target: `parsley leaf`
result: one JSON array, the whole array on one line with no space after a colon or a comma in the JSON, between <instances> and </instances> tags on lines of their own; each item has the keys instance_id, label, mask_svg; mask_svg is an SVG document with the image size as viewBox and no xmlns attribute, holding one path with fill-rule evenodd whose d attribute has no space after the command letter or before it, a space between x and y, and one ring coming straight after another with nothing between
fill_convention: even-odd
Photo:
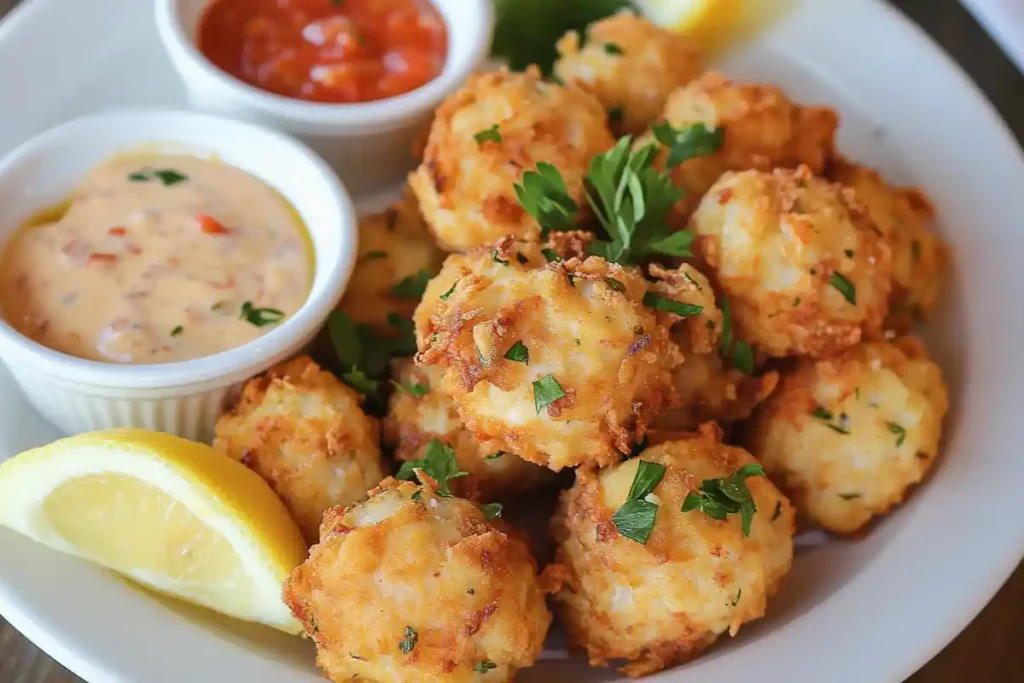
<instances>
[{"instance_id":1,"label":"parsley leaf","mask_svg":"<svg viewBox=\"0 0 1024 683\"><path fill-rule=\"evenodd\" d=\"M348 385L366 395L376 394L387 374L391 358L412 355L416 350L413 323L394 313L388 314L388 322L400 334L395 338L380 337L369 325L356 325L348 315L341 311L334 311L328 316L327 331L341 368L341 379Z\"/></svg>"},{"instance_id":2,"label":"parsley leaf","mask_svg":"<svg viewBox=\"0 0 1024 683\"><path fill-rule=\"evenodd\" d=\"M485 503L479 505L484 514L486 520L502 517L502 510L503 506L499 503Z\"/></svg>"},{"instance_id":3,"label":"parsley leaf","mask_svg":"<svg viewBox=\"0 0 1024 683\"><path fill-rule=\"evenodd\" d=\"M484 660L474 665L474 671L477 673L486 673L491 670L497 668L497 665L489 660Z\"/></svg>"},{"instance_id":4,"label":"parsley leaf","mask_svg":"<svg viewBox=\"0 0 1024 683\"><path fill-rule=\"evenodd\" d=\"M443 301L447 301L454 292L459 281L458 279L454 281L449 289L438 298Z\"/></svg>"},{"instance_id":5,"label":"parsley leaf","mask_svg":"<svg viewBox=\"0 0 1024 683\"><path fill-rule=\"evenodd\" d=\"M833 272L830 279L830 285L840 292L846 301L852 305L856 305L856 290L854 285L851 281L841 274L837 272Z\"/></svg>"},{"instance_id":6,"label":"parsley leaf","mask_svg":"<svg viewBox=\"0 0 1024 683\"><path fill-rule=\"evenodd\" d=\"M452 479L468 476L467 472L458 470L454 452L451 448L437 439L432 439L427 446L422 459L404 461L395 476L399 480L414 481L416 470L421 470L435 482L437 487L436 492L443 497L453 497L448 482Z\"/></svg>"},{"instance_id":7,"label":"parsley leaf","mask_svg":"<svg viewBox=\"0 0 1024 683\"><path fill-rule=\"evenodd\" d=\"M415 299L421 298L431 277L430 273L425 269L420 269L417 273L403 277L402 279L391 288L391 292L397 297Z\"/></svg>"},{"instance_id":8,"label":"parsley leaf","mask_svg":"<svg viewBox=\"0 0 1024 683\"><path fill-rule=\"evenodd\" d=\"M516 362L520 362L529 365L529 349L520 341L516 341L505 354L503 358Z\"/></svg>"},{"instance_id":9,"label":"parsley leaf","mask_svg":"<svg viewBox=\"0 0 1024 683\"><path fill-rule=\"evenodd\" d=\"M896 442L896 447L901 447L905 440L906 436L906 429L897 423L891 421L886 423L889 431L897 437Z\"/></svg>"},{"instance_id":10,"label":"parsley leaf","mask_svg":"<svg viewBox=\"0 0 1024 683\"><path fill-rule=\"evenodd\" d=\"M165 187L175 185L188 179L187 176L173 169L144 169L128 174L128 179L132 182L148 182L155 179L160 181Z\"/></svg>"},{"instance_id":11,"label":"parsley leaf","mask_svg":"<svg viewBox=\"0 0 1024 683\"><path fill-rule=\"evenodd\" d=\"M648 307L673 313L681 317L687 317L696 315L703 311L703 306L681 302L665 297L653 292L647 291L643 298L643 304Z\"/></svg>"},{"instance_id":12,"label":"parsley leaf","mask_svg":"<svg viewBox=\"0 0 1024 683\"><path fill-rule=\"evenodd\" d=\"M179 325L172 329L172 330L170 334L171 337L174 337L178 336L183 333L184 328L180 325Z\"/></svg>"},{"instance_id":13,"label":"parsley leaf","mask_svg":"<svg viewBox=\"0 0 1024 683\"><path fill-rule=\"evenodd\" d=\"M533 382L534 398L535 406L537 414L554 402L562 398L566 395L562 387L551 373Z\"/></svg>"},{"instance_id":14,"label":"parsley leaf","mask_svg":"<svg viewBox=\"0 0 1024 683\"><path fill-rule=\"evenodd\" d=\"M397 388L407 394L415 398L419 398L430 392L430 387L426 384L397 382L391 379L391 383Z\"/></svg>"},{"instance_id":15,"label":"parsley leaf","mask_svg":"<svg viewBox=\"0 0 1024 683\"><path fill-rule=\"evenodd\" d=\"M342 373L341 379L348 385L354 389L365 395L369 395L376 394L380 387L379 381L368 377L365 372L356 367L350 370Z\"/></svg>"},{"instance_id":16,"label":"parsley leaf","mask_svg":"<svg viewBox=\"0 0 1024 683\"><path fill-rule=\"evenodd\" d=\"M845 413L841 413L839 417L838 424L833 421L833 414L823 407L819 405L811 412L812 416L824 422L827 427L841 434L849 434L849 416Z\"/></svg>"},{"instance_id":17,"label":"parsley leaf","mask_svg":"<svg viewBox=\"0 0 1024 683\"><path fill-rule=\"evenodd\" d=\"M751 346L745 342L738 339L734 341L732 357L734 367L747 375L753 375L754 371L754 363L753 352Z\"/></svg>"},{"instance_id":18,"label":"parsley leaf","mask_svg":"<svg viewBox=\"0 0 1024 683\"><path fill-rule=\"evenodd\" d=\"M720 351L722 356L731 360L732 366L747 375L753 375L755 369L753 349L748 343L734 336L731 318L731 308L728 299L722 297L721 308L723 316L722 333L720 339Z\"/></svg>"},{"instance_id":19,"label":"parsley leaf","mask_svg":"<svg viewBox=\"0 0 1024 683\"><path fill-rule=\"evenodd\" d=\"M418 633L410 626L406 626L403 633L403 637L399 644L399 650L404 654L409 654L415 647L418 640Z\"/></svg>"},{"instance_id":20,"label":"parsley leaf","mask_svg":"<svg viewBox=\"0 0 1024 683\"><path fill-rule=\"evenodd\" d=\"M640 460L625 503L612 515L612 521L620 534L641 544L646 544L654 525L657 513L658 505L645 499L661 481L666 469L663 464Z\"/></svg>"},{"instance_id":21,"label":"parsley leaf","mask_svg":"<svg viewBox=\"0 0 1024 683\"><path fill-rule=\"evenodd\" d=\"M711 518L720 521L725 520L728 514L740 513L743 536L749 536L751 521L757 509L752 496L745 482L746 478L753 476L764 476L764 471L759 464L754 463L743 466L727 478L706 479L702 481L699 492L689 492L680 511L699 510Z\"/></svg>"},{"instance_id":22,"label":"parsley leaf","mask_svg":"<svg viewBox=\"0 0 1024 683\"><path fill-rule=\"evenodd\" d=\"M693 234L686 230L682 230L670 234L666 237L651 242L650 247L652 251L671 256L680 257L690 257L692 254L690 247L694 238Z\"/></svg>"},{"instance_id":23,"label":"parsley leaf","mask_svg":"<svg viewBox=\"0 0 1024 683\"><path fill-rule=\"evenodd\" d=\"M666 163L666 169L671 169L690 159L714 154L721 146L724 138L724 130L720 128L709 129L702 123L693 124L677 130L669 122L661 122L653 127L652 131L657 141L669 149L669 153Z\"/></svg>"},{"instance_id":24,"label":"parsley leaf","mask_svg":"<svg viewBox=\"0 0 1024 683\"><path fill-rule=\"evenodd\" d=\"M618 292L622 293L626 293L626 288L624 284L620 281L614 278L606 277L605 282L609 287Z\"/></svg>"},{"instance_id":25,"label":"parsley leaf","mask_svg":"<svg viewBox=\"0 0 1024 683\"><path fill-rule=\"evenodd\" d=\"M541 228L542 238L551 230L561 231L571 230L577 227L576 222L578 211L576 203L569 194L561 174L554 166L546 162L540 162L534 171L524 171L521 182L514 186L517 197L524 210L537 221Z\"/></svg>"},{"instance_id":26,"label":"parsley leaf","mask_svg":"<svg viewBox=\"0 0 1024 683\"><path fill-rule=\"evenodd\" d=\"M275 324L281 321L286 316L283 312L277 309L269 308L255 308L250 301L245 301L242 305L240 311L240 318L258 327Z\"/></svg>"},{"instance_id":27,"label":"parsley leaf","mask_svg":"<svg viewBox=\"0 0 1024 683\"><path fill-rule=\"evenodd\" d=\"M495 124L489 128L481 130L474 134L474 140L480 145L488 141L499 143L503 141L502 135L499 130L498 124Z\"/></svg>"},{"instance_id":28,"label":"parsley leaf","mask_svg":"<svg viewBox=\"0 0 1024 683\"><path fill-rule=\"evenodd\" d=\"M623 51L621 47L617 44L612 42L608 42L603 44L603 48L605 53L609 55L615 56L622 55Z\"/></svg>"},{"instance_id":29,"label":"parsley leaf","mask_svg":"<svg viewBox=\"0 0 1024 683\"><path fill-rule=\"evenodd\" d=\"M506 453L500 450L492 454L484 456L484 460L493 460L502 457Z\"/></svg>"}]
</instances>

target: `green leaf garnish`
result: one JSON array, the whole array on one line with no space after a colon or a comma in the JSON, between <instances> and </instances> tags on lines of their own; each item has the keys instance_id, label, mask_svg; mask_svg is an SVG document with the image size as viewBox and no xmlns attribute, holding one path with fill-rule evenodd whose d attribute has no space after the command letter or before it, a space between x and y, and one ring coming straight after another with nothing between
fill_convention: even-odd
<instances>
[{"instance_id":1,"label":"green leaf garnish","mask_svg":"<svg viewBox=\"0 0 1024 683\"><path fill-rule=\"evenodd\" d=\"M500 450L483 458L486 460L492 460L497 459L505 455L505 452Z\"/></svg>"},{"instance_id":2,"label":"green leaf garnish","mask_svg":"<svg viewBox=\"0 0 1024 683\"><path fill-rule=\"evenodd\" d=\"M418 639L418 633L410 626L406 626L403 633L403 637L399 644L399 650L404 654L409 654L416 646Z\"/></svg>"},{"instance_id":3,"label":"green leaf garnish","mask_svg":"<svg viewBox=\"0 0 1024 683\"><path fill-rule=\"evenodd\" d=\"M350 370L343 372L341 378L345 383L357 391L365 395L369 395L376 394L380 387L380 382L367 376L365 372L356 367Z\"/></svg>"},{"instance_id":4,"label":"green leaf garnish","mask_svg":"<svg viewBox=\"0 0 1024 683\"><path fill-rule=\"evenodd\" d=\"M747 375L753 375L754 371L754 363L753 352L751 346L745 342L738 339L734 341L732 358L734 367Z\"/></svg>"},{"instance_id":5,"label":"green leaf garnish","mask_svg":"<svg viewBox=\"0 0 1024 683\"><path fill-rule=\"evenodd\" d=\"M430 392L430 387L426 384L397 382L391 379L391 383L397 388L407 394L415 398L419 398Z\"/></svg>"},{"instance_id":6,"label":"green leaf garnish","mask_svg":"<svg viewBox=\"0 0 1024 683\"><path fill-rule=\"evenodd\" d=\"M606 277L605 282L609 287L618 292L622 293L626 293L626 288L624 284L620 281L614 278Z\"/></svg>"},{"instance_id":7,"label":"green leaf garnish","mask_svg":"<svg viewBox=\"0 0 1024 683\"><path fill-rule=\"evenodd\" d=\"M493 669L497 668L496 664L488 660L484 660L474 665L474 672L484 674Z\"/></svg>"},{"instance_id":8,"label":"green leaf garnish","mask_svg":"<svg viewBox=\"0 0 1024 683\"><path fill-rule=\"evenodd\" d=\"M820 405L815 407L811 414L814 417L824 422L827 427L841 434L849 434L849 416L845 413L841 413L837 423L833 422L833 414Z\"/></svg>"},{"instance_id":9,"label":"green leaf garnish","mask_svg":"<svg viewBox=\"0 0 1024 683\"><path fill-rule=\"evenodd\" d=\"M665 297L653 292L647 291L642 300L644 305L654 309L666 311L677 315L681 317L688 317L696 315L703 311L703 306L681 302Z\"/></svg>"},{"instance_id":10,"label":"green leaf garnish","mask_svg":"<svg viewBox=\"0 0 1024 683\"><path fill-rule=\"evenodd\" d=\"M682 230L673 233L663 238L651 242L650 247L652 251L671 256L680 257L688 257L693 256L690 247L694 238L693 234L686 230ZM689 276L684 273L689 280Z\"/></svg>"},{"instance_id":11,"label":"green leaf garnish","mask_svg":"<svg viewBox=\"0 0 1024 683\"><path fill-rule=\"evenodd\" d=\"M498 249L492 249L492 261L507 266L510 262L499 257L499 253Z\"/></svg>"},{"instance_id":12,"label":"green leaf garnish","mask_svg":"<svg viewBox=\"0 0 1024 683\"><path fill-rule=\"evenodd\" d=\"M740 513L742 534L749 537L751 521L757 509L752 496L744 481L750 476L764 476L764 470L759 464L753 463L743 466L727 478L706 479L702 481L699 492L689 492L680 511L699 510L711 518L720 521L725 520L728 514Z\"/></svg>"},{"instance_id":13,"label":"green leaf garnish","mask_svg":"<svg viewBox=\"0 0 1024 683\"><path fill-rule=\"evenodd\" d=\"M850 305L856 305L856 290L854 285L851 281L841 274L837 272L833 272L830 279L831 286L838 290Z\"/></svg>"},{"instance_id":14,"label":"green leaf garnish","mask_svg":"<svg viewBox=\"0 0 1024 683\"><path fill-rule=\"evenodd\" d=\"M178 324L170 333L170 337L174 337L178 336L183 333L183 326L179 325Z\"/></svg>"},{"instance_id":15,"label":"green leaf garnish","mask_svg":"<svg viewBox=\"0 0 1024 683\"><path fill-rule=\"evenodd\" d=\"M566 395L562 387L551 373L533 382L534 398L535 406L537 414L554 402L562 398Z\"/></svg>"},{"instance_id":16,"label":"green leaf garnish","mask_svg":"<svg viewBox=\"0 0 1024 683\"><path fill-rule=\"evenodd\" d=\"M563 260L553 249L547 248L543 248L541 251L542 254L548 262L562 262Z\"/></svg>"},{"instance_id":17,"label":"green leaf garnish","mask_svg":"<svg viewBox=\"0 0 1024 683\"><path fill-rule=\"evenodd\" d=\"M418 299L422 297L429 281L432 275L425 269L420 269L417 273L403 277L401 280L392 287L391 292L396 296L402 298Z\"/></svg>"},{"instance_id":18,"label":"green leaf garnish","mask_svg":"<svg viewBox=\"0 0 1024 683\"><path fill-rule=\"evenodd\" d=\"M413 323L392 312L388 314L388 322L398 333L397 337L381 337L370 325L357 325L343 311L334 311L328 316L327 330L341 368L341 380L364 395L375 395L386 378L391 358L413 355L416 349Z\"/></svg>"},{"instance_id":19,"label":"green leaf garnish","mask_svg":"<svg viewBox=\"0 0 1024 683\"><path fill-rule=\"evenodd\" d=\"M458 279L454 281L449 289L439 297L442 301L447 301L454 292L459 281Z\"/></svg>"},{"instance_id":20,"label":"green leaf garnish","mask_svg":"<svg viewBox=\"0 0 1024 683\"><path fill-rule=\"evenodd\" d=\"M277 309L269 308L255 308L250 301L245 301L242 305L240 311L240 318L258 327L275 324L281 321L286 316L283 312Z\"/></svg>"},{"instance_id":21,"label":"green leaf garnish","mask_svg":"<svg viewBox=\"0 0 1024 683\"><path fill-rule=\"evenodd\" d=\"M897 423L891 421L886 423L889 431L897 437L896 442L896 447L901 447L905 440L906 436L906 429Z\"/></svg>"},{"instance_id":22,"label":"green leaf garnish","mask_svg":"<svg viewBox=\"0 0 1024 683\"><path fill-rule=\"evenodd\" d=\"M479 505L484 514L485 519L489 520L503 516L502 515L502 510L503 506L499 503L485 503Z\"/></svg>"},{"instance_id":23,"label":"green leaf garnish","mask_svg":"<svg viewBox=\"0 0 1024 683\"><path fill-rule=\"evenodd\" d=\"M612 515L612 521L621 535L642 544L646 543L654 526L658 505L645 499L661 481L666 469L663 464L640 460L625 503Z\"/></svg>"},{"instance_id":24,"label":"green leaf garnish","mask_svg":"<svg viewBox=\"0 0 1024 683\"><path fill-rule=\"evenodd\" d=\"M723 316L722 331L720 342L720 352L722 356L730 360L735 368L748 375L754 375L754 356L752 347L744 341L734 337L731 316L731 307L728 299L723 297L721 301L721 308Z\"/></svg>"},{"instance_id":25,"label":"green leaf garnish","mask_svg":"<svg viewBox=\"0 0 1024 683\"><path fill-rule=\"evenodd\" d=\"M724 139L724 130L720 128L709 129L702 123L693 124L677 130L667 122L661 122L653 127L652 131L658 142L669 149L669 153L666 163L666 168L671 169L688 160L693 158L712 155L720 148Z\"/></svg>"},{"instance_id":26,"label":"green leaf garnish","mask_svg":"<svg viewBox=\"0 0 1024 683\"><path fill-rule=\"evenodd\" d=\"M153 180L158 180L165 186L172 186L188 179L187 176L173 169L142 169L128 175L128 179L132 182L149 182Z\"/></svg>"},{"instance_id":27,"label":"green leaf garnish","mask_svg":"<svg viewBox=\"0 0 1024 683\"><path fill-rule=\"evenodd\" d=\"M536 220L541 228L542 237L552 230L559 231L573 230L576 226L578 208L574 200L569 194L561 175L554 166L546 162L540 162L534 171L524 171L521 182L514 186L517 197L526 212Z\"/></svg>"},{"instance_id":28,"label":"green leaf garnish","mask_svg":"<svg viewBox=\"0 0 1024 683\"><path fill-rule=\"evenodd\" d=\"M604 53L615 56L622 55L623 51L621 47L615 43L609 42L603 44Z\"/></svg>"},{"instance_id":29,"label":"green leaf garnish","mask_svg":"<svg viewBox=\"0 0 1024 683\"><path fill-rule=\"evenodd\" d=\"M524 364L529 365L529 349L520 341L516 341L505 354L504 358L511 361L524 363Z\"/></svg>"},{"instance_id":30,"label":"green leaf garnish","mask_svg":"<svg viewBox=\"0 0 1024 683\"><path fill-rule=\"evenodd\" d=\"M498 143L502 142L503 140L498 124L495 124L489 128L479 131L474 134L474 140L479 144L490 141Z\"/></svg>"},{"instance_id":31,"label":"green leaf garnish","mask_svg":"<svg viewBox=\"0 0 1024 683\"><path fill-rule=\"evenodd\" d=\"M438 439L432 439L427 446L422 459L411 460L403 462L395 477L401 480L413 481L416 476L416 470L420 470L436 482L438 496L453 497L448 482L452 479L468 476L468 472L458 470L457 464L453 450Z\"/></svg>"}]
</instances>

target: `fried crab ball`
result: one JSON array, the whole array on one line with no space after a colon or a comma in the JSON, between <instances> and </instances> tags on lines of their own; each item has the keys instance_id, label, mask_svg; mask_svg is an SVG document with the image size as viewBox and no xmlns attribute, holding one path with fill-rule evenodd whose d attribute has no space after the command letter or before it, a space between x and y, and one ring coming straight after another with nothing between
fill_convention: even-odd
<instances>
[{"instance_id":1,"label":"fried crab ball","mask_svg":"<svg viewBox=\"0 0 1024 683\"><path fill-rule=\"evenodd\" d=\"M538 579L534 560L524 541L508 532L503 524L488 522L480 507L463 499L437 496L430 487L388 479L363 503L329 509L323 520L320 543L312 548L308 560L293 571L284 588L284 600L317 645L318 663L331 681L373 681L378 683L431 682L511 681L516 670L532 665L542 649L551 620Z\"/></svg>"},{"instance_id":2,"label":"fried crab ball","mask_svg":"<svg viewBox=\"0 0 1024 683\"><path fill-rule=\"evenodd\" d=\"M892 252L892 270L893 288L890 298L891 312L887 325L906 331L915 318L925 319L932 312L948 276L949 256L947 247L928 227L935 215L933 206L924 194L916 188L893 187L887 184L876 171L837 158L829 164L829 178L852 189L857 200L862 204L883 235Z\"/></svg>"},{"instance_id":3,"label":"fried crab ball","mask_svg":"<svg viewBox=\"0 0 1024 683\"><path fill-rule=\"evenodd\" d=\"M556 45L560 57L554 65L554 73L563 82L577 84L594 93L608 111L613 128L620 133L640 133L650 126L661 114L668 96L675 90L700 75L703 68L702 56L687 38L659 27L648 20L625 11L594 23L587 28L585 43L577 31L569 31Z\"/></svg>"},{"instance_id":4,"label":"fried crab ball","mask_svg":"<svg viewBox=\"0 0 1024 683\"><path fill-rule=\"evenodd\" d=\"M709 72L672 93L666 104L662 118L678 131L702 123L708 130L722 130L721 145L714 154L690 159L670 170L670 176L676 186L685 189L687 193L676 205L677 220L684 223L702 197L723 172L753 169L767 171L777 168L795 168L801 164L820 174L833 150L838 119L836 113L828 108L804 106L793 103L776 86L735 83L714 72Z\"/></svg>"},{"instance_id":5,"label":"fried crab ball","mask_svg":"<svg viewBox=\"0 0 1024 683\"><path fill-rule=\"evenodd\" d=\"M570 197L583 206L583 180L592 158L614 145L600 101L577 86L565 86L543 81L539 71L533 66L525 72L500 71L477 74L439 107L431 129L423 161L410 177L410 183L419 200L424 217L442 247L454 252L492 243L509 233L521 238L537 239L541 228L525 211L518 200L514 187L525 171L534 169L539 161L553 164L561 173Z\"/></svg>"},{"instance_id":6,"label":"fried crab ball","mask_svg":"<svg viewBox=\"0 0 1024 683\"><path fill-rule=\"evenodd\" d=\"M793 554L794 508L765 476L749 476L743 481L756 508L745 536L740 513L727 514L724 520L713 519L700 509L681 510L689 493L697 494L705 479L731 479L742 467L756 464L746 451L720 443L718 429L709 423L702 431L646 449L637 457L605 469L579 468L575 485L563 493L551 525L557 544L555 563L546 568L542 580L555 594L556 612L567 629L571 645L587 650L591 666L606 666L610 660L629 660L621 671L632 678L650 674L696 657L722 633L735 634L741 625L765 615L766 603L789 570ZM644 543L622 534L615 520L631 494L640 467L649 468L640 461L664 466L663 478L642 501L657 506L649 536Z\"/></svg>"},{"instance_id":7,"label":"fried crab ball","mask_svg":"<svg viewBox=\"0 0 1024 683\"><path fill-rule=\"evenodd\" d=\"M891 253L877 227L848 190L816 177L805 167L795 170L727 172L708 192L689 223L695 237L693 249L730 303L732 326L737 336L771 357L809 354L820 358L859 342L864 331L880 330L887 311L891 279Z\"/></svg>"},{"instance_id":8,"label":"fried crab ball","mask_svg":"<svg viewBox=\"0 0 1024 683\"><path fill-rule=\"evenodd\" d=\"M679 396L679 405L662 413L652 424L653 429L675 431L696 429L703 422L716 421L725 424L747 418L755 406L773 391L778 381L778 374L772 370L759 375L749 374L754 368L737 369L731 348L723 348L722 340L724 317L716 302L715 294L709 280L697 269L689 265L682 265L675 271L659 271L660 276L673 282L679 300L702 307L700 314L678 320L671 329L671 338L682 351L685 360L673 370L673 384Z\"/></svg>"},{"instance_id":9,"label":"fried crab ball","mask_svg":"<svg viewBox=\"0 0 1024 683\"><path fill-rule=\"evenodd\" d=\"M649 420L676 401L670 374L683 357L669 338L668 329L676 315L644 304L645 296L668 302L673 288L663 281L649 285L640 272L598 258L573 256L548 262L538 244L514 241L510 236L496 245L449 257L438 277L430 285L416 313L419 346L418 364L445 368L443 390L451 396L464 423L479 441L493 442L501 449L556 471L585 463L609 465L628 453L643 436Z\"/></svg>"},{"instance_id":10,"label":"fried crab ball","mask_svg":"<svg viewBox=\"0 0 1024 683\"><path fill-rule=\"evenodd\" d=\"M387 415L383 422L385 443L394 449L398 461L418 460L424 458L426 449L431 440L438 439L453 449L457 467L469 475L450 481L454 494L479 502L507 499L538 490L551 483L554 478L550 471L502 450L498 442L480 442L465 427L451 399L442 390L444 370L437 366L417 367L410 359L394 363L393 379L400 389L392 394Z\"/></svg>"},{"instance_id":11,"label":"fried crab ball","mask_svg":"<svg viewBox=\"0 0 1024 683\"><path fill-rule=\"evenodd\" d=\"M359 395L307 357L299 357L271 368L267 373L247 381L236 406L221 416L216 425L215 448L246 465L266 480L285 504L309 543L315 543L323 512L334 505L344 505L361 500L386 476L386 467L381 457L378 423L361 411Z\"/></svg>"},{"instance_id":12,"label":"fried crab ball","mask_svg":"<svg viewBox=\"0 0 1024 683\"><path fill-rule=\"evenodd\" d=\"M938 453L942 421L948 406L946 389L939 367L929 359L923 345L914 338L903 338L893 343L863 343L824 360L801 359L792 370L784 373L779 389L757 410L747 428L746 444L780 486L790 495L802 518L826 529L845 535L858 531L876 515L883 514L904 500L910 488L924 478Z\"/></svg>"},{"instance_id":13,"label":"fried crab ball","mask_svg":"<svg viewBox=\"0 0 1024 683\"><path fill-rule=\"evenodd\" d=\"M397 314L404 319L410 319L420 298L415 283L425 282L438 271L444 258L422 220L415 198L408 190L402 200L384 211L361 218L359 226L359 256L339 308L350 316L354 322L373 326L379 334L394 335L396 330L388 323L388 314Z\"/></svg>"}]
</instances>

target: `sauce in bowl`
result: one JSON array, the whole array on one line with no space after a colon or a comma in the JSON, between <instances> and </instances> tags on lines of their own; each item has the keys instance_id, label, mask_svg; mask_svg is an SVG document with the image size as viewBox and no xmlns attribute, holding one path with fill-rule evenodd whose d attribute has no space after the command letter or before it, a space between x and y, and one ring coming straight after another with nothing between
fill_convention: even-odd
<instances>
[{"instance_id":1,"label":"sauce in bowl","mask_svg":"<svg viewBox=\"0 0 1024 683\"><path fill-rule=\"evenodd\" d=\"M426 84L442 72L447 52L447 32L444 20L428 0L213 0L204 12L197 29L197 43L201 52L217 67L243 81L265 91L297 99L331 103L349 103L384 99L405 93Z\"/></svg>"},{"instance_id":2,"label":"sauce in bowl","mask_svg":"<svg viewBox=\"0 0 1024 683\"><path fill-rule=\"evenodd\" d=\"M120 363L162 363L203 357L244 344L266 333L305 302L312 277L311 247L299 216L283 197L258 178L221 162L180 155L116 156L90 171L72 198L59 208L40 215L15 233L0 265L0 295L5 319L19 332L45 346L79 358Z\"/></svg>"}]
</instances>

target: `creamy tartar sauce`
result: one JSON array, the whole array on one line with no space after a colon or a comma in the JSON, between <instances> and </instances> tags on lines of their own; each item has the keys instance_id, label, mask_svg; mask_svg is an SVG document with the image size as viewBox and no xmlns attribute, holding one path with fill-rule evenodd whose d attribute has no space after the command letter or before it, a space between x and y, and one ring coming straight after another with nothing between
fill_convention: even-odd
<instances>
[{"instance_id":1,"label":"creamy tartar sauce","mask_svg":"<svg viewBox=\"0 0 1024 683\"><path fill-rule=\"evenodd\" d=\"M0 266L0 294L5 320L23 334L48 347L79 358L120 363L162 363L202 357L245 344L269 331L304 304L312 277L312 256L305 229L293 208L274 189L248 173L218 161L179 155L116 156L91 170L56 221L32 222L15 232Z\"/></svg>"}]
</instances>

